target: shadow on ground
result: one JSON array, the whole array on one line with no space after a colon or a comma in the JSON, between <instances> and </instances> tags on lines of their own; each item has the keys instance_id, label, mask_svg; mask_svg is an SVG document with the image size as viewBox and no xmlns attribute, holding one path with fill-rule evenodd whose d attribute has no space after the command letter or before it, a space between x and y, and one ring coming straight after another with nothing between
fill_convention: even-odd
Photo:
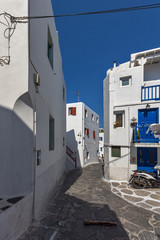
<instances>
[{"instance_id":1,"label":"shadow on ground","mask_svg":"<svg viewBox=\"0 0 160 240\"><path fill-rule=\"evenodd\" d=\"M93 239L98 240L104 240L108 239L121 240L121 239L125 240L129 239L128 235L122 226L115 212L109 208L109 207L106 203L106 199L107 197L106 192L103 191L106 185L101 178L102 178L101 167L98 163L84 168L83 170L79 169L69 172L65 180L58 193L52 202L47 211L44 217L38 226L32 228L22 240L49 240L52 235L53 235L54 231L58 230L54 240L89 240ZM87 226L82 223L85 219L93 220L113 222L117 224L117 226L97 226L95 225Z\"/></svg>"}]
</instances>

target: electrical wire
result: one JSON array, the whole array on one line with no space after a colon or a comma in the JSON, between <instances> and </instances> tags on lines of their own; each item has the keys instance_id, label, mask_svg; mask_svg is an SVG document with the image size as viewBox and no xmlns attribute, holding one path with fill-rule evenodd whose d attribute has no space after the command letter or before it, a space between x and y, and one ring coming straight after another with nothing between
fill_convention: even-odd
<instances>
[{"instance_id":1,"label":"electrical wire","mask_svg":"<svg viewBox=\"0 0 160 240\"><path fill-rule=\"evenodd\" d=\"M1 12L0 17L3 17L3 21L6 21L4 22L0 21L0 22L4 27L5 25L4 36L7 40L8 44L7 52L6 56L1 56L0 59L0 66L9 65L10 61L10 41L11 37L13 34L15 30L16 26L17 23L15 22L11 22L11 15L6 13L2 13Z\"/></svg>"},{"instance_id":2,"label":"electrical wire","mask_svg":"<svg viewBox=\"0 0 160 240\"><path fill-rule=\"evenodd\" d=\"M59 15L41 16L28 16L16 17L11 15L11 14L4 12L5 13L0 13L0 17L4 17L5 22L0 21L1 24L6 27L5 31L4 32L4 36L8 41L8 52L7 56L4 56L0 57L0 66L7 65L10 63L10 39L13 34L15 30L17 22L18 23L26 23L30 20L33 19L37 19L56 18L64 17L83 16L87 15L104 14L115 13L131 11L143 10L160 8L160 3L155 3L157 4L144 5L132 7L124 8L114 9L99 11L87 12L81 13L63 14Z\"/></svg>"},{"instance_id":3,"label":"electrical wire","mask_svg":"<svg viewBox=\"0 0 160 240\"><path fill-rule=\"evenodd\" d=\"M20 22L26 20L32 19L36 19L53 18L65 17L80 16L88 15L99 14L106 14L113 13L124 12L131 11L144 10L151 9L160 8L160 3L156 3L156 4L145 5L132 7L124 8L115 9L99 11L89 12L80 13L64 14L58 15L42 16L34 16L26 17L28 16L19 17L15 17L10 15L11 17L11 21L14 22Z\"/></svg>"}]
</instances>

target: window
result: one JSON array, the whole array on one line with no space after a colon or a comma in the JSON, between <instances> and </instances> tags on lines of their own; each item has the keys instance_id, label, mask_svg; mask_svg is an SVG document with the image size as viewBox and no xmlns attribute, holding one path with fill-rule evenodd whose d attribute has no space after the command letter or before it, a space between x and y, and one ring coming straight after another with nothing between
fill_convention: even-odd
<instances>
[{"instance_id":1,"label":"window","mask_svg":"<svg viewBox=\"0 0 160 240\"><path fill-rule=\"evenodd\" d=\"M126 86L132 85L131 84L131 76L126 77L120 78L120 86L123 86L121 87Z\"/></svg>"},{"instance_id":2,"label":"window","mask_svg":"<svg viewBox=\"0 0 160 240\"><path fill-rule=\"evenodd\" d=\"M116 127L122 127L123 125L123 114L121 112L120 114L116 114L116 123L119 125Z\"/></svg>"},{"instance_id":3,"label":"window","mask_svg":"<svg viewBox=\"0 0 160 240\"><path fill-rule=\"evenodd\" d=\"M85 128L85 133L89 138L89 129L87 128Z\"/></svg>"},{"instance_id":4,"label":"window","mask_svg":"<svg viewBox=\"0 0 160 240\"><path fill-rule=\"evenodd\" d=\"M65 102L65 88L63 86L63 99Z\"/></svg>"},{"instance_id":5,"label":"window","mask_svg":"<svg viewBox=\"0 0 160 240\"><path fill-rule=\"evenodd\" d=\"M72 115L75 116L76 114L76 107L70 107L72 108L68 108L68 115Z\"/></svg>"},{"instance_id":6,"label":"window","mask_svg":"<svg viewBox=\"0 0 160 240\"><path fill-rule=\"evenodd\" d=\"M118 146L112 146L111 149L111 156L114 157L121 157L121 148Z\"/></svg>"},{"instance_id":7,"label":"window","mask_svg":"<svg viewBox=\"0 0 160 240\"><path fill-rule=\"evenodd\" d=\"M144 81L156 81L160 79L160 63L158 63L154 62L157 60L155 59L154 61L153 59L153 64L145 64L144 67ZM158 60L158 57L157 59Z\"/></svg>"},{"instance_id":8,"label":"window","mask_svg":"<svg viewBox=\"0 0 160 240\"><path fill-rule=\"evenodd\" d=\"M65 145L65 138L63 136L63 148Z\"/></svg>"},{"instance_id":9,"label":"window","mask_svg":"<svg viewBox=\"0 0 160 240\"><path fill-rule=\"evenodd\" d=\"M88 118L88 112L85 108L85 118Z\"/></svg>"},{"instance_id":10,"label":"window","mask_svg":"<svg viewBox=\"0 0 160 240\"><path fill-rule=\"evenodd\" d=\"M91 117L91 121L94 122L94 115L92 113Z\"/></svg>"},{"instance_id":11,"label":"window","mask_svg":"<svg viewBox=\"0 0 160 240\"><path fill-rule=\"evenodd\" d=\"M97 125L99 122L99 118L97 116L96 121Z\"/></svg>"},{"instance_id":12,"label":"window","mask_svg":"<svg viewBox=\"0 0 160 240\"><path fill-rule=\"evenodd\" d=\"M119 112L114 112L114 122L115 120L114 124L114 128L123 127L124 127L124 111L117 111Z\"/></svg>"},{"instance_id":13,"label":"window","mask_svg":"<svg viewBox=\"0 0 160 240\"><path fill-rule=\"evenodd\" d=\"M50 62L52 69L53 67L53 57L54 59L53 52L53 44L51 34L48 26L48 51L47 55L48 53L48 58Z\"/></svg>"},{"instance_id":14,"label":"window","mask_svg":"<svg viewBox=\"0 0 160 240\"><path fill-rule=\"evenodd\" d=\"M101 153L103 150L103 148L101 146L100 149Z\"/></svg>"},{"instance_id":15,"label":"window","mask_svg":"<svg viewBox=\"0 0 160 240\"><path fill-rule=\"evenodd\" d=\"M95 131L93 131L93 139L95 139Z\"/></svg>"},{"instance_id":16,"label":"window","mask_svg":"<svg viewBox=\"0 0 160 240\"><path fill-rule=\"evenodd\" d=\"M88 151L86 154L86 159L90 159L90 153Z\"/></svg>"},{"instance_id":17,"label":"window","mask_svg":"<svg viewBox=\"0 0 160 240\"><path fill-rule=\"evenodd\" d=\"M99 141L103 141L103 137L99 137Z\"/></svg>"},{"instance_id":18,"label":"window","mask_svg":"<svg viewBox=\"0 0 160 240\"><path fill-rule=\"evenodd\" d=\"M49 150L54 150L54 120L51 115L49 118Z\"/></svg>"}]
</instances>

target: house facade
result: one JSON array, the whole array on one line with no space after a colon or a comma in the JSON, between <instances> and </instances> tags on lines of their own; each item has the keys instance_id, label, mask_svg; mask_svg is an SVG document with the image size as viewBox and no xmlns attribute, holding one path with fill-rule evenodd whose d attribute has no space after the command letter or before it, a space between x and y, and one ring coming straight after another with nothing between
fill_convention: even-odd
<instances>
[{"instance_id":1,"label":"house facade","mask_svg":"<svg viewBox=\"0 0 160 240\"><path fill-rule=\"evenodd\" d=\"M128 180L132 171L136 169L149 171L153 171L153 167L158 163L159 163L160 153L159 137L150 130L154 126L159 127L160 111L160 48L150 50L133 54L131 56L130 61L118 66L117 67L115 62L113 68L108 70L106 77L104 80L104 146L105 168L105 175L108 179L117 180Z\"/></svg>"},{"instance_id":2,"label":"house facade","mask_svg":"<svg viewBox=\"0 0 160 240\"><path fill-rule=\"evenodd\" d=\"M99 117L96 113L83 103L81 102L77 102L79 103L71 103L66 105L67 122L66 127L67 131L66 136L66 144L68 148L72 150L76 155L77 162L77 166L80 167L90 163L97 162L98 162L98 155L99 133Z\"/></svg>"},{"instance_id":3,"label":"house facade","mask_svg":"<svg viewBox=\"0 0 160 240\"><path fill-rule=\"evenodd\" d=\"M99 129L99 157L100 159L104 158L104 129Z\"/></svg>"},{"instance_id":4,"label":"house facade","mask_svg":"<svg viewBox=\"0 0 160 240\"><path fill-rule=\"evenodd\" d=\"M24 196L18 206L12 208L12 213L9 208L0 215L0 228L3 229L0 233L0 239L10 240L14 239L23 232L30 223L32 219L37 219L46 208L49 199L55 191L63 176L65 168L65 160L66 148L65 144L66 132L66 88L62 68L62 63L57 30L53 19L35 19L19 23L12 23L8 16L1 16L1 22L7 24L6 17L13 30L12 34L7 33L9 37L9 41L4 36L7 27L1 23L0 33L0 64L1 79L0 86L0 113L1 119L0 130L1 134L0 141L1 162L0 179L0 198L10 198ZM1 9L6 12L14 16L40 16L53 15L51 0L42 1L37 0L33 1L27 0L14 2L11 0L1 2ZM6 222L10 223L12 218L12 224L9 224L10 235L3 226ZM1 56L5 56L10 61L6 62ZM14 210L15 211L14 222L13 220ZM10 52L7 51L10 47Z\"/></svg>"}]
</instances>

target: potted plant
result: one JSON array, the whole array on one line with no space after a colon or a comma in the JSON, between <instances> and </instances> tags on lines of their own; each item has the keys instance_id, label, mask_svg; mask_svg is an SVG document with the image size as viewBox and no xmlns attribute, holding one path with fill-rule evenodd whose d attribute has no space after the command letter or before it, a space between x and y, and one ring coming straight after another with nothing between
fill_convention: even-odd
<instances>
[{"instance_id":1,"label":"potted plant","mask_svg":"<svg viewBox=\"0 0 160 240\"><path fill-rule=\"evenodd\" d=\"M135 127L135 126L137 122L131 122L131 127Z\"/></svg>"},{"instance_id":2,"label":"potted plant","mask_svg":"<svg viewBox=\"0 0 160 240\"><path fill-rule=\"evenodd\" d=\"M137 125L137 120L134 116L131 120L131 127L135 127L136 123Z\"/></svg>"},{"instance_id":3,"label":"potted plant","mask_svg":"<svg viewBox=\"0 0 160 240\"><path fill-rule=\"evenodd\" d=\"M138 127L137 129L137 142L140 143L140 139L139 141L140 138L140 135Z\"/></svg>"},{"instance_id":4,"label":"potted plant","mask_svg":"<svg viewBox=\"0 0 160 240\"><path fill-rule=\"evenodd\" d=\"M115 122L114 124L114 128L118 127L119 126L119 122Z\"/></svg>"}]
</instances>

